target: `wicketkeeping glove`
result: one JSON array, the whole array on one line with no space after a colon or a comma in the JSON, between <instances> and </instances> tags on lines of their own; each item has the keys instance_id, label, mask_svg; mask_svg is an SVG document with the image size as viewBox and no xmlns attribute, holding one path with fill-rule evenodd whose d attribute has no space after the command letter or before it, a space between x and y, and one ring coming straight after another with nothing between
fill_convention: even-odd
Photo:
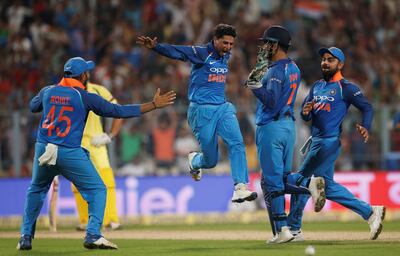
<instances>
[{"instance_id":1,"label":"wicketkeeping glove","mask_svg":"<svg viewBox=\"0 0 400 256\"><path fill-rule=\"evenodd\" d=\"M247 80L251 80L255 81L260 82L264 75L267 70L268 66L267 52L264 49L260 47L258 53L257 58L257 62L255 68L253 68L253 69L249 75Z\"/></svg>"},{"instance_id":2,"label":"wicketkeeping glove","mask_svg":"<svg viewBox=\"0 0 400 256\"><path fill-rule=\"evenodd\" d=\"M54 144L48 143L45 148L45 152L38 158L39 164L40 166L47 165L55 165L56 163L57 158L58 154L58 146Z\"/></svg>"},{"instance_id":3,"label":"wicketkeeping glove","mask_svg":"<svg viewBox=\"0 0 400 256\"><path fill-rule=\"evenodd\" d=\"M108 134L104 133L103 134L97 135L92 138L91 143L93 146L98 147L111 143L111 138Z\"/></svg>"}]
</instances>

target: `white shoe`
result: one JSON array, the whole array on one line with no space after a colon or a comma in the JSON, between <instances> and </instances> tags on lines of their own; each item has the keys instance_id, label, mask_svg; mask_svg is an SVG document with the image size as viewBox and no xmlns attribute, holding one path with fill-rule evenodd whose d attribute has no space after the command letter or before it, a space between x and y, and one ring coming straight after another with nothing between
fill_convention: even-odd
<instances>
[{"instance_id":1,"label":"white shoe","mask_svg":"<svg viewBox=\"0 0 400 256\"><path fill-rule=\"evenodd\" d=\"M305 241L305 239L301 230L293 231L292 230L290 231L291 233L294 237L293 241L292 239L291 242L301 242Z\"/></svg>"},{"instance_id":2,"label":"white shoe","mask_svg":"<svg viewBox=\"0 0 400 256\"><path fill-rule=\"evenodd\" d=\"M277 244L289 242L293 240L294 238L294 237L291 233L288 227L287 226L283 226L280 232L271 239L267 241L267 244Z\"/></svg>"},{"instance_id":3,"label":"white shoe","mask_svg":"<svg viewBox=\"0 0 400 256\"><path fill-rule=\"evenodd\" d=\"M115 244L109 241L103 237L101 235L101 237L94 241L89 238L86 238L84 242L84 247L88 249L118 249L118 246Z\"/></svg>"},{"instance_id":4,"label":"white shoe","mask_svg":"<svg viewBox=\"0 0 400 256\"><path fill-rule=\"evenodd\" d=\"M86 231L86 225L84 224L81 224L77 225L75 229L77 230L75 231Z\"/></svg>"},{"instance_id":5,"label":"white shoe","mask_svg":"<svg viewBox=\"0 0 400 256\"><path fill-rule=\"evenodd\" d=\"M370 239L373 240L377 239L382 230L383 226L382 223L384 219L385 215L386 208L383 206L372 206L372 213L368 220L368 222L370 229Z\"/></svg>"},{"instance_id":6,"label":"white shoe","mask_svg":"<svg viewBox=\"0 0 400 256\"><path fill-rule=\"evenodd\" d=\"M320 212L323 208L325 204L326 200L325 187L325 182L323 178L321 177L311 177L310 183L309 184L308 189L310 192L314 205L314 211L316 212Z\"/></svg>"},{"instance_id":7,"label":"white shoe","mask_svg":"<svg viewBox=\"0 0 400 256\"><path fill-rule=\"evenodd\" d=\"M198 152L192 152L188 154L188 158L190 170L189 172L194 180L199 182L202 176L202 169L195 169L192 164L192 161L196 154L198 154Z\"/></svg>"},{"instance_id":8,"label":"white shoe","mask_svg":"<svg viewBox=\"0 0 400 256\"><path fill-rule=\"evenodd\" d=\"M247 185L243 183L239 183L235 185L235 188L232 199L231 201L235 203L241 203L245 201L252 201L256 199L257 198L257 194L256 192L252 192L247 189Z\"/></svg>"},{"instance_id":9,"label":"white shoe","mask_svg":"<svg viewBox=\"0 0 400 256\"><path fill-rule=\"evenodd\" d=\"M108 230L112 231L117 230L118 230L122 229L122 225L119 223L114 222L110 222L109 224L105 226L105 229Z\"/></svg>"}]
</instances>

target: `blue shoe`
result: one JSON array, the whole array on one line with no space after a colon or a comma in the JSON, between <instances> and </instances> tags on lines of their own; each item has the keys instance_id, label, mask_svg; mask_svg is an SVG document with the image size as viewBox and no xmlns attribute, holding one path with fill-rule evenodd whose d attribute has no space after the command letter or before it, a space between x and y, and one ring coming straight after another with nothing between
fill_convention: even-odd
<instances>
[{"instance_id":1,"label":"blue shoe","mask_svg":"<svg viewBox=\"0 0 400 256\"><path fill-rule=\"evenodd\" d=\"M32 249L32 245L31 241L32 239L30 235L22 235L17 245L17 250L30 250Z\"/></svg>"},{"instance_id":2,"label":"blue shoe","mask_svg":"<svg viewBox=\"0 0 400 256\"><path fill-rule=\"evenodd\" d=\"M83 244L85 248L90 249L118 249L118 246L115 244L109 241L102 236L101 235L97 235L87 234L86 236Z\"/></svg>"}]
</instances>

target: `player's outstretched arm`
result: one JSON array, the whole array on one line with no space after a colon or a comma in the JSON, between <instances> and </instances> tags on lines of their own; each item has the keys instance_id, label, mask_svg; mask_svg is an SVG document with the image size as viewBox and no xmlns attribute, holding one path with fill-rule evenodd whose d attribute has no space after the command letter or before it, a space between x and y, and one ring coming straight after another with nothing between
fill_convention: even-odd
<instances>
[{"instance_id":1,"label":"player's outstretched arm","mask_svg":"<svg viewBox=\"0 0 400 256\"><path fill-rule=\"evenodd\" d=\"M183 45L174 45L162 43L157 43L157 37L152 38L145 36L139 36L136 42L140 45L152 50L163 56L173 59L184 61L188 61L194 64L203 64L205 59L207 58L209 54L206 47L191 46Z\"/></svg>"},{"instance_id":2,"label":"player's outstretched arm","mask_svg":"<svg viewBox=\"0 0 400 256\"><path fill-rule=\"evenodd\" d=\"M153 49L157 44L157 37L155 37L152 39L149 37L143 36L139 36L137 39L136 43L145 47L149 49Z\"/></svg>"},{"instance_id":3,"label":"player's outstretched arm","mask_svg":"<svg viewBox=\"0 0 400 256\"><path fill-rule=\"evenodd\" d=\"M175 99L176 99L176 94L174 91L170 91L166 93L161 95L161 91L159 87L155 94L152 102L145 103L140 105L141 113L145 113L154 110L158 108L163 108L165 107L173 104Z\"/></svg>"}]
</instances>

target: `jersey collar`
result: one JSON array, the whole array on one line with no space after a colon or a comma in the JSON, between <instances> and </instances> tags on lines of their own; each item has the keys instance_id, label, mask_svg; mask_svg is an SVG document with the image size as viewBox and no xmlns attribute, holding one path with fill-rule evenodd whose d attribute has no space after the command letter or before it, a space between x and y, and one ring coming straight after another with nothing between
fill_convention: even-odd
<instances>
[{"instance_id":1,"label":"jersey collar","mask_svg":"<svg viewBox=\"0 0 400 256\"><path fill-rule=\"evenodd\" d=\"M85 89L85 86L78 80L71 78L66 78L64 77L59 83L60 86L73 87L77 87L83 89Z\"/></svg>"},{"instance_id":2,"label":"jersey collar","mask_svg":"<svg viewBox=\"0 0 400 256\"><path fill-rule=\"evenodd\" d=\"M285 58L283 59L282 59L275 61L270 64L269 64L268 68L269 68L276 65L280 63L285 64L291 62L291 59L289 58Z\"/></svg>"},{"instance_id":3,"label":"jersey collar","mask_svg":"<svg viewBox=\"0 0 400 256\"><path fill-rule=\"evenodd\" d=\"M342 74L339 70L332 78L329 82L337 82L343 79L343 78Z\"/></svg>"},{"instance_id":4,"label":"jersey collar","mask_svg":"<svg viewBox=\"0 0 400 256\"><path fill-rule=\"evenodd\" d=\"M206 45L207 47L208 52L212 53L213 57L217 59L224 58L228 59L230 55L230 52L227 53L222 56L219 54L214 45L213 40L212 40Z\"/></svg>"}]
</instances>

